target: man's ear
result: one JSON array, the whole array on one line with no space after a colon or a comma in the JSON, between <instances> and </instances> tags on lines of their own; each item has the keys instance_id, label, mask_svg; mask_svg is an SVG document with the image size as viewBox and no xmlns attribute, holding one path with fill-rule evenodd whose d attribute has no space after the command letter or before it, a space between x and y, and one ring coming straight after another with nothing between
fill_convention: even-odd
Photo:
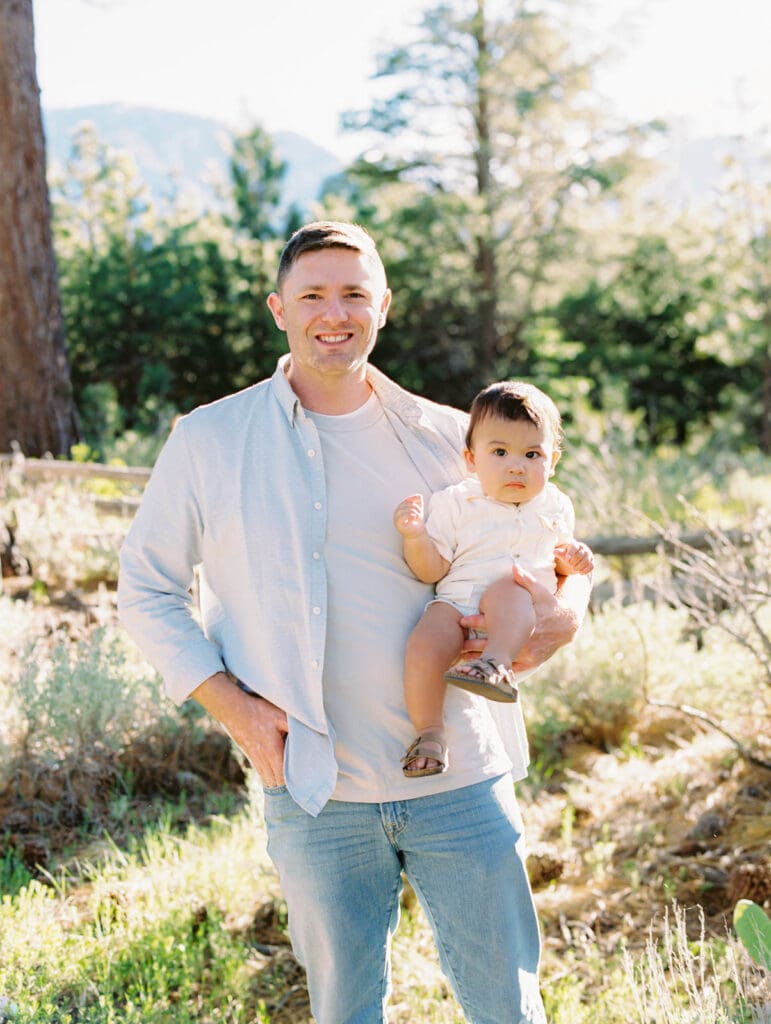
<instances>
[{"instance_id":1,"label":"man's ear","mask_svg":"<svg viewBox=\"0 0 771 1024\"><path fill-rule=\"evenodd\" d=\"M381 302L378 324L379 329L385 325L392 298L392 293L390 289L386 289Z\"/></svg>"},{"instance_id":2,"label":"man's ear","mask_svg":"<svg viewBox=\"0 0 771 1024\"><path fill-rule=\"evenodd\" d=\"M277 327L282 331L286 330L283 305L280 295L276 292L272 292L267 298L267 304L272 314Z\"/></svg>"},{"instance_id":3,"label":"man's ear","mask_svg":"<svg viewBox=\"0 0 771 1024\"><path fill-rule=\"evenodd\" d=\"M469 449L464 449L463 453L467 469L471 473L475 473L475 463L474 456L473 452Z\"/></svg>"}]
</instances>

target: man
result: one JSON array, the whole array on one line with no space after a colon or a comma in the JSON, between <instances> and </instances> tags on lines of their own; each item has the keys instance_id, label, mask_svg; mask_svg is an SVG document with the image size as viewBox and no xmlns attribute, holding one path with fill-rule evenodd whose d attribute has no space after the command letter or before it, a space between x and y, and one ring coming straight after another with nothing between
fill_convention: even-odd
<instances>
[{"instance_id":1,"label":"man","mask_svg":"<svg viewBox=\"0 0 771 1024\"><path fill-rule=\"evenodd\" d=\"M373 1024L384 1020L390 977L390 941L398 920L402 869L417 892L433 926L443 965L469 1021L479 1024L541 1024L544 1018L537 980L539 935L522 855L522 826L511 781L526 774L526 741L519 717L519 744L506 754L484 701L459 689L448 696L445 725L455 755L449 772L423 779L405 779L398 761L412 733L401 688L404 644L432 591L406 568L391 514L405 493L430 493L466 476L462 458L466 415L408 394L367 363L392 301L382 263L370 235L352 224L323 222L308 225L293 235L281 256L277 288L267 302L290 347L271 378L181 418L161 453L122 552L119 604L124 623L165 679L168 693L178 704L192 696L220 722L245 753L264 784L268 849L280 875L294 950L307 970L312 1009L318 1024ZM588 586L575 576L565 583L559 602L522 573L517 576L533 595L539 625L518 667L539 663L572 638L588 598ZM189 611L193 566L200 565L201 630Z\"/></svg>"}]
</instances>

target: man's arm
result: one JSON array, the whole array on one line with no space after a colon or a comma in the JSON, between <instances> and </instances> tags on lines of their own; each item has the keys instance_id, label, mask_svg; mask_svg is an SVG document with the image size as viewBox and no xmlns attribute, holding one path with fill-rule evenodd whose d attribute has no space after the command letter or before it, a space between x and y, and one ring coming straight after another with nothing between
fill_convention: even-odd
<instances>
[{"instance_id":1,"label":"man's arm","mask_svg":"<svg viewBox=\"0 0 771 1024\"><path fill-rule=\"evenodd\" d=\"M251 695L241 690L225 672L218 672L207 679L190 694L202 707L223 726L233 740L244 753L266 787L274 787L284 784L283 766L285 739L288 729L286 713L261 697Z\"/></svg>"},{"instance_id":2,"label":"man's arm","mask_svg":"<svg viewBox=\"0 0 771 1024\"><path fill-rule=\"evenodd\" d=\"M572 642L582 621L588 605L591 588L591 575L576 575L559 578L557 595L553 594L529 573L518 566L514 566L512 572L515 582L527 589L532 596L536 617L536 627L512 667L516 671L522 671L540 666L560 648ZM464 629L485 630L484 615L462 617L460 624ZM465 641L463 649L465 653L477 653L483 649L485 640L471 637Z\"/></svg>"}]
</instances>

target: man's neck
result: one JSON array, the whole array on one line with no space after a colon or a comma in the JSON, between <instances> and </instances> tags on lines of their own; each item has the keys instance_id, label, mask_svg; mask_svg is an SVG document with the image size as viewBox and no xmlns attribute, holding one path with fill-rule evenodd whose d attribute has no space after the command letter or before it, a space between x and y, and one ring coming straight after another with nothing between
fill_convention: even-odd
<instances>
[{"instance_id":1,"label":"man's neck","mask_svg":"<svg viewBox=\"0 0 771 1024\"><path fill-rule=\"evenodd\" d=\"M291 361L287 370L288 382L299 399L304 409L324 415L343 415L355 411L365 404L372 392L372 388L363 372L360 378L348 377L344 375L319 379L311 379L304 375L293 374Z\"/></svg>"}]
</instances>

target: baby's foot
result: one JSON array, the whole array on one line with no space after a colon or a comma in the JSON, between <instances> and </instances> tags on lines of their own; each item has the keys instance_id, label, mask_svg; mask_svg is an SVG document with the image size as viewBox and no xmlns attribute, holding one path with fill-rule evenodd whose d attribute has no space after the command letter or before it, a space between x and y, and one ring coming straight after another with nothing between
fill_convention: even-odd
<instances>
[{"instance_id":1,"label":"baby's foot","mask_svg":"<svg viewBox=\"0 0 771 1024\"><path fill-rule=\"evenodd\" d=\"M442 773L447 770L448 764L447 750L442 729L429 729L423 731L412 743L401 760L403 773L407 777L422 777Z\"/></svg>"}]
</instances>

